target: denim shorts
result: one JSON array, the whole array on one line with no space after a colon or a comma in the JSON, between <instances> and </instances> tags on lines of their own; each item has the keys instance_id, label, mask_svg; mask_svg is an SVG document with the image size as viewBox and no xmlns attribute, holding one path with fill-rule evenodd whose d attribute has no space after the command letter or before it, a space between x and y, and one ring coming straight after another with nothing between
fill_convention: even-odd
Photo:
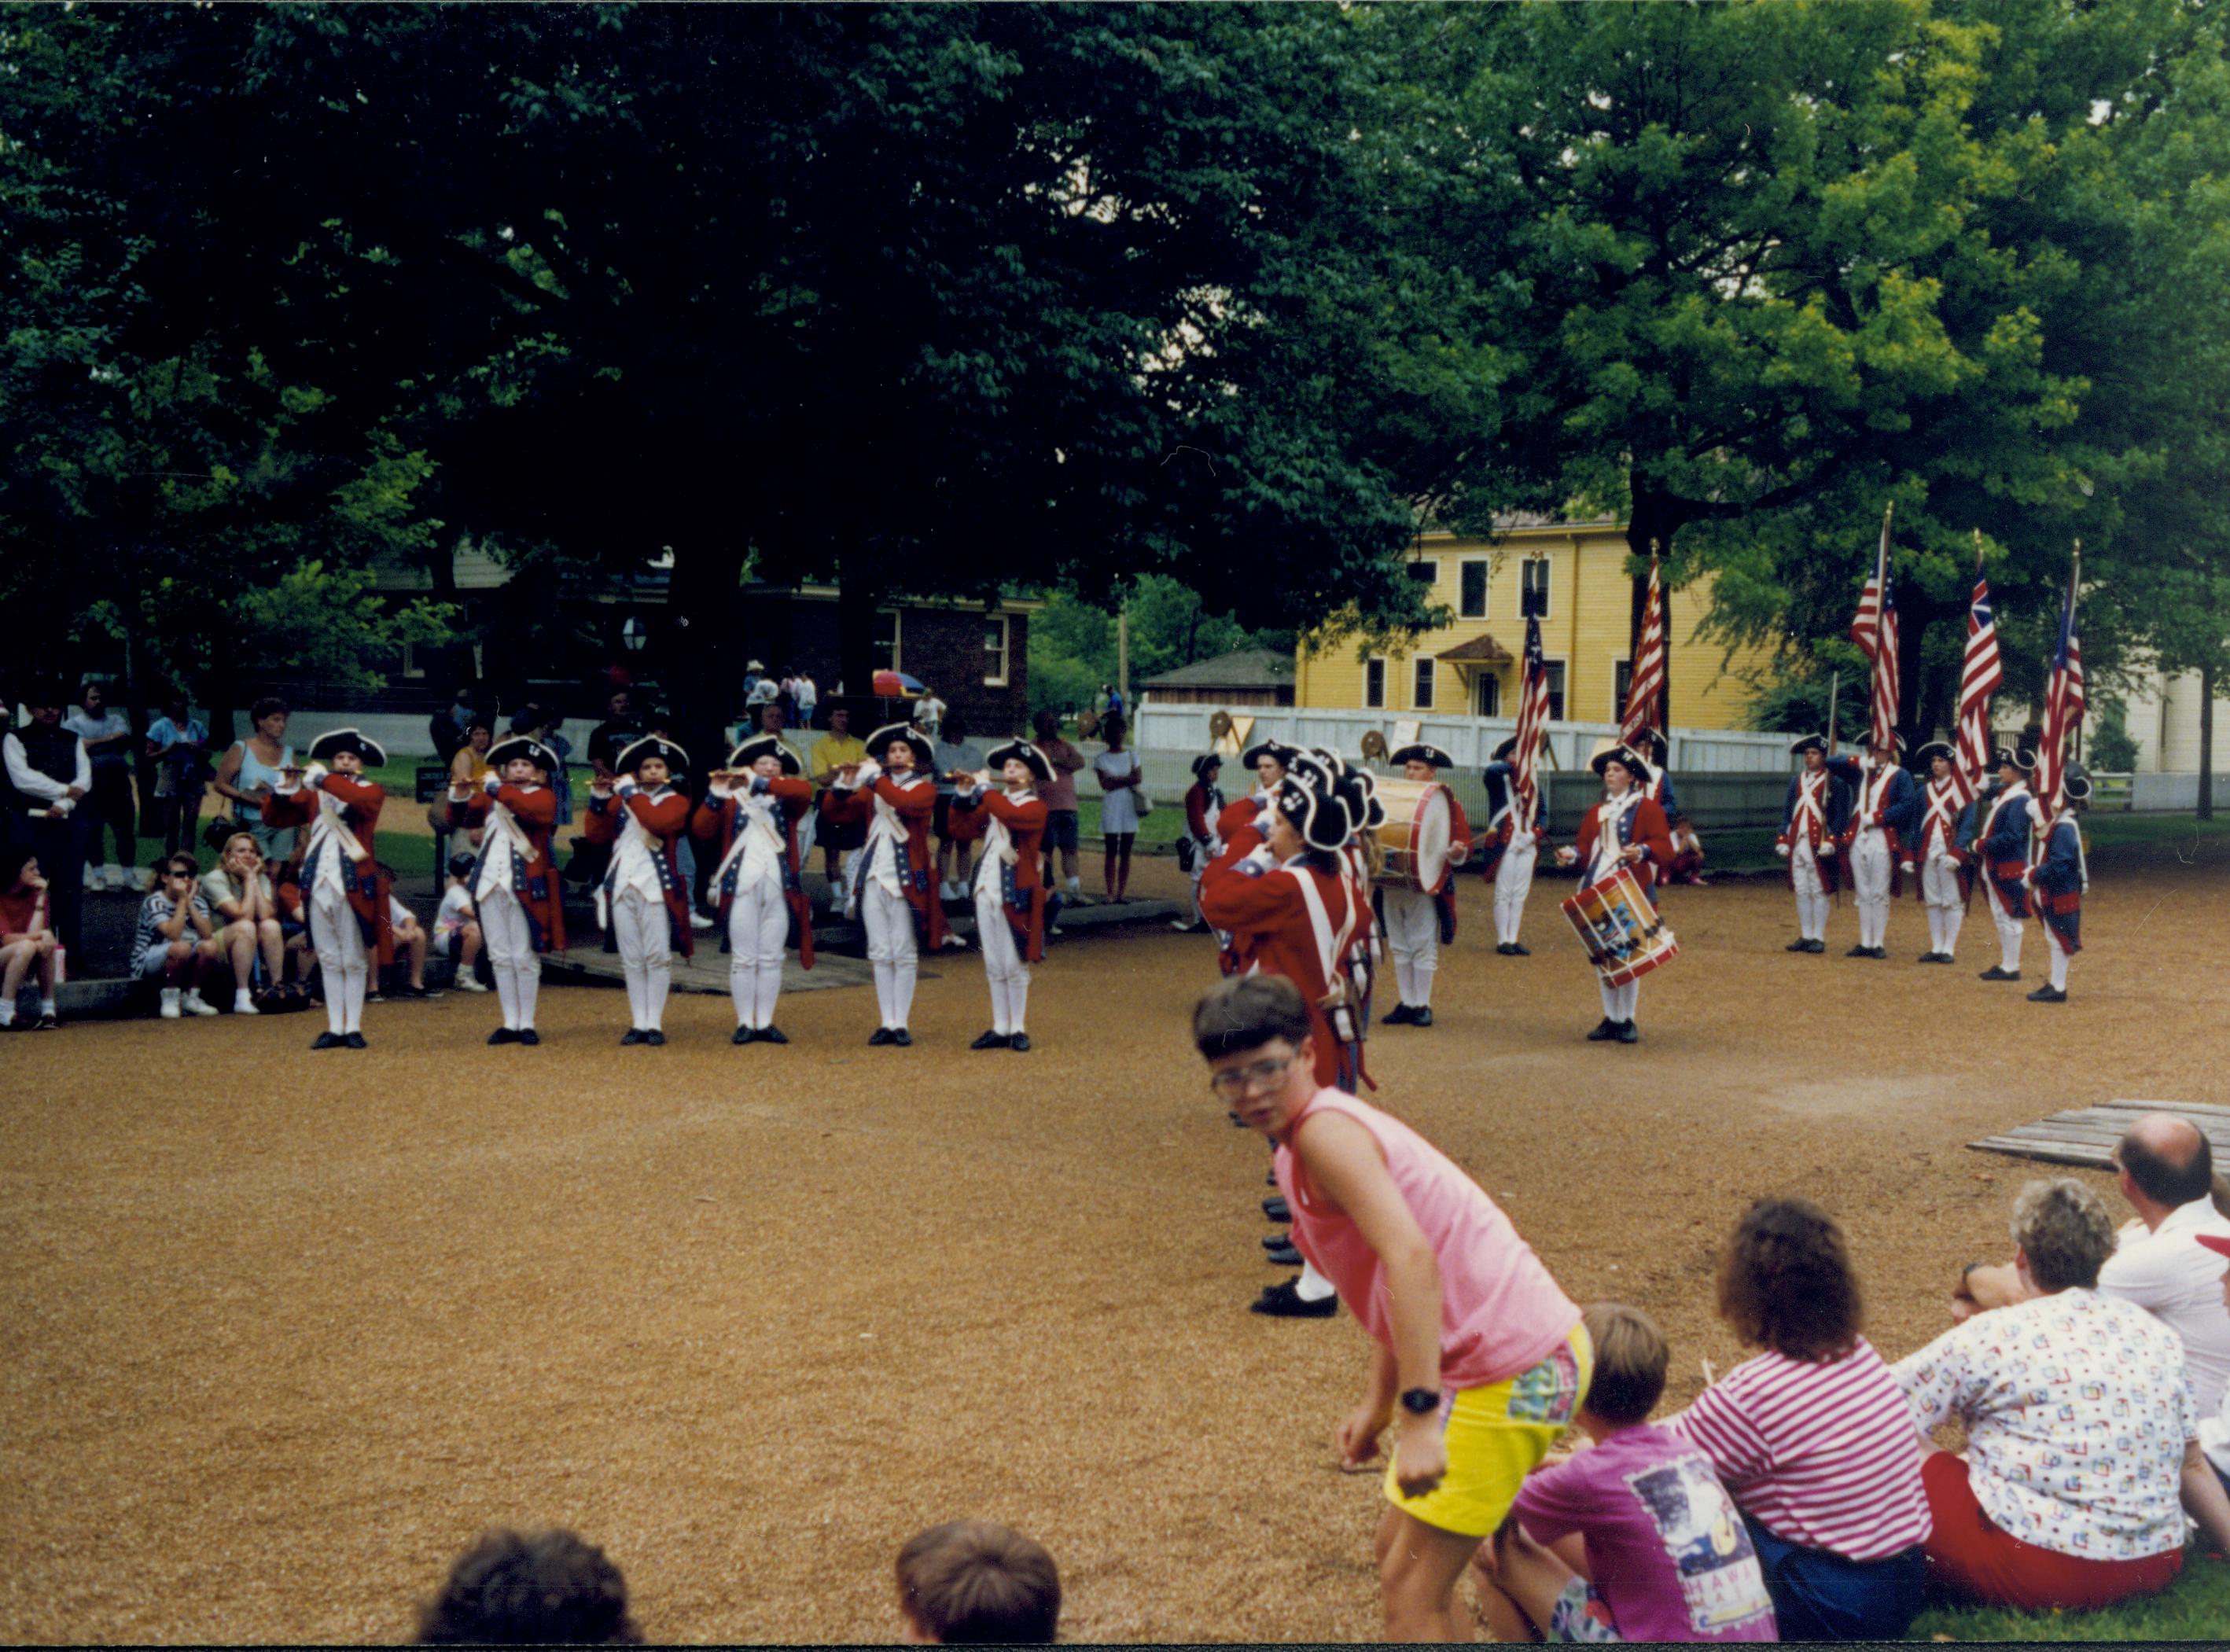
<instances>
[{"instance_id":1,"label":"denim shorts","mask_svg":"<svg viewBox=\"0 0 2230 1652\"><path fill-rule=\"evenodd\" d=\"M1060 849L1073 853L1078 849L1080 842L1080 810L1048 810L1043 845L1047 850Z\"/></svg>"}]
</instances>

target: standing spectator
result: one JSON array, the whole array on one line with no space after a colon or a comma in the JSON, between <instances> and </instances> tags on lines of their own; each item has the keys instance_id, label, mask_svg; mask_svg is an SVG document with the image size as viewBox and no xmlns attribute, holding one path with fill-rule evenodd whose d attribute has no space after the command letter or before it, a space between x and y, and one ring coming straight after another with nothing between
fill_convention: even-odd
<instances>
[{"instance_id":1,"label":"standing spectator","mask_svg":"<svg viewBox=\"0 0 2230 1652\"><path fill-rule=\"evenodd\" d=\"M815 745L810 765L813 778L823 795L816 830L828 881L835 890L831 903L841 907L844 899L841 889L844 858L865 844L865 820L854 820L841 811L830 812L828 795L835 785L841 771L855 767L866 758L866 744L851 734L849 707L838 705L828 713L828 730Z\"/></svg>"},{"instance_id":2,"label":"standing spectator","mask_svg":"<svg viewBox=\"0 0 2230 1652\"><path fill-rule=\"evenodd\" d=\"M422 1609L416 1637L418 1644L635 1644L643 1637L629 1615L624 1578L603 1552L567 1530L553 1530L525 1534L508 1530L488 1533L455 1563L440 1594Z\"/></svg>"},{"instance_id":3,"label":"standing spectator","mask_svg":"<svg viewBox=\"0 0 2230 1652\"><path fill-rule=\"evenodd\" d=\"M235 832L224 840L218 867L203 878L200 891L222 924L218 938L232 966L235 988L234 1013L259 1014L251 985L255 964L261 958L267 991L280 991L285 980L284 936L276 895L251 833Z\"/></svg>"},{"instance_id":4,"label":"standing spectator","mask_svg":"<svg viewBox=\"0 0 2230 1652\"><path fill-rule=\"evenodd\" d=\"M466 731L475 713L475 689L470 684L459 686L451 705L435 712L429 720L429 731L436 759L446 765L466 739Z\"/></svg>"},{"instance_id":5,"label":"standing spectator","mask_svg":"<svg viewBox=\"0 0 2230 1652\"><path fill-rule=\"evenodd\" d=\"M1045 841L1045 886L1054 887L1054 853L1059 849L1067 897L1073 903L1081 900L1079 855L1080 828L1074 775L1086 765L1083 752L1061 737L1059 714L1046 709L1035 713L1032 720L1035 748L1047 759L1054 778L1040 785L1039 793L1048 811Z\"/></svg>"},{"instance_id":6,"label":"standing spectator","mask_svg":"<svg viewBox=\"0 0 2230 1652\"><path fill-rule=\"evenodd\" d=\"M197 862L193 855L183 852L167 858L162 866L159 887L144 900L132 948L138 977L160 980L160 1017L177 1020L184 1011L199 1016L219 1013L202 997L201 981L220 971L224 960L224 946L216 939L213 913L199 890Z\"/></svg>"},{"instance_id":7,"label":"standing spectator","mask_svg":"<svg viewBox=\"0 0 2230 1652\"><path fill-rule=\"evenodd\" d=\"M795 676L785 668L780 674L778 692L775 703L782 708L786 724L795 726L797 721L797 708Z\"/></svg>"},{"instance_id":8,"label":"standing spectator","mask_svg":"<svg viewBox=\"0 0 2230 1652\"><path fill-rule=\"evenodd\" d=\"M1143 775L1138 754L1125 750L1126 725L1120 716L1111 712L1101 728L1107 747L1094 760L1094 769L1103 792L1101 819L1104 848L1103 880L1107 900L1119 905L1125 898L1134 841L1139 823L1138 802Z\"/></svg>"},{"instance_id":9,"label":"standing spectator","mask_svg":"<svg viewBox=\"0 0 2230 1652\"><path fill-rule=\"evenodd\" d=\"M63 720L62 727L80 736L90 759L93 785L83 807L87 826L86 888L144 889L151 887L152 879L142 879L136 864L135 806L131 767L133 738L128 714L107 708L102 687L88 681L81 688L80 707ZM104 845L104 828L115 857L104 864L96 859Z\"/></svg>"},{"instance_id":10,"label":"standing spectator","mask_svg":"<svg viewBox=\"0 0 2230 1652\"><path fill-rule=\"evenodd\" d=\"M84 869L84 823L76 811L92 786L90 758L79 738L61 726L65 694L58 681L35 684L27 696L31 721L0 739L0 758L3 758L10 842L32 850L46 880L49 923L65 954L79 952Z\"/></svg>"},{"instance_id":11,"label":"standing spectator","mask_svg":"<svg viewBox=\"0 0 2230 1652\"><path fill-rule=\"evenodd\" d=\"M896 1562L899 1603L906 1642L923 1644L1050 1644L1055 1638L1062 1593L1054 1561L1041 1546L1007 1527L978 1520L945 1523L921 1532L904 1544Z\"/></svg>"},{"instance_id":12,"label":"standing spectator","mask_svg":"<svg viewBox=\"0 0 2230 1652\"><path fill-rule=\"evenodd\" d=\"M1950 1597L2021 1610L2091 1610L2168 1587L2181 1571L2185 1539L2184 1497L2201 1509L2207 1531L2218 1545L2230 1543L2230 1501L2201 1453L2180 1338L2149 1312L2097 1290L2099 1270L2114 1249L2114 1225L2098 1196L2072 1178L2031 1181L2015 1199L2012 1227L2028 1299L1964 1321L1893 1368L1921 1430L1957 1419L1967 1436L1964 1456L1924 1443L1923 1473L1933 1529L1925 1546L1932 1582Z\"/></svg>"},{"instance_id":13,"label":"standing spectator","mask_svg":"<svg viewBox=\"0 0 2230 1652\"><path fill-rule=\"evenodd\" d=\"M48 1030L57 1026L55 937L47 920L47 887L35 856L25 845L0 846L0 1029L10 1029L16 1022L17 997L25 978L36 967L41 1007L32 1029Z\"/></svg>"},{"instance_id":14,"label":"standing spectator","mask_svg":"<svg viewBox=\"0 0 2230 1652\"><path fill-rule=\"evenodd\" d=\"M151 835L160 833L165 854L190 849L197 838L201 802L210 772L208 758L209 731L204 724L191 716L186 696L175 692L165 700L164 714L149 727L145 750L155 766L154 805Z\"/></svg>"},{"instance_id":15,"label":"standing spectator","mask_svg":"<svg viewBox=\"0 0 2230 1652\"><path fill-rule=\"evenodd\" d=\"M554 771L551 773L547 782L556 798L556 825L570 824L575 816L569 765L575 748L562 734L564 719L556 709L538 710L535 726L525 731L538 739L559 760Z\"/></svg>"},{"instance_id":16,"label":"standing spectator","mask_svg":"<svg viewBox=\"0 0 2230 1652\"><path fill-rule=\"evenodd\" d=\"M284 740L290 712L284 700L267 696L255 701L250 711L251 732L247 739L232 745L220 761L215 778L215 790L233 803L235 823L253 835L267 865L291 859L296 836L293 827L267 824L264 803L274 794L294 760L291 746Z\"/></svg>"},{"instance_id":17,"label":"standing spectator","mask_svg":"<svg viewBox=\"0 0 2230 1652\"><path fill-rule=\"evenodd\" d=\"M1127 720L1127 707L1125 697L1118 687L1111 684L1106 687L1106 698L1105 716Z\"/></svg>"},{"instance_id":18,"label":"standing spectator","mask_svg":"<svg viewBox=\"0 0 2230 1652\"><path fill-rule=\"evenodd\" d=\"M1862 1302L1841 1229L1823 1210L1803 1200L1760 1200L1744 1215L1719 1262L1718 1311L1744 1344L1763 1350L1711 1385L1665 1428L1704 1452L1743 1513L1785 1639L1899 1639L1919 1609L1924 1573L1919 1546L1930 1530L1918 1451L1896 1378L1861 1333Z\"/></svg>"},{"instance_id":19,"label":"standing spectator","mask_svg":"<svg viewBox=\"0 0 2230 1652\"><path fill-rule=\"evenodd\" d=\"M929 738L933 746L938 740L944 719L950 707L931 689L925 687L922 695L914 705L912 722Z\"/></svg>"},{"instance_id":20,"label":"standing spectator","mask_svg":"<svg viewBox=\"0 0 2230 1652\"><path fill-rule=\"evenodd\" d=\"M748 710L758 704L758 690L761 679L765 668L762 661L753 659L748 661L741 687L742 702Z\"/></svg>"},{"instance_id":21,"label":"standing spectator","mask_svg":"<svg viewBox=\"0 0 2230 1652\"><path fill-rule=\"evenodd\" d=\"M754 721L755 726L742 731L742 738L738 743L760 737L775 738L796 762L796 772L802 776L805 768L803 754L787 733L788 716L778 701L769 701L758 707Z\"/></svg>"},{"instance_id":22,"label":"standing spectator","mask_svg":"<svg viewBox=\"0 0 2230 1652\"><path fill-rule=\"evenodd\" d=\"M968 838L954 838L951 814L956 787L951 777L957 773L974 774L984 768L986 759L981 748L969 742L967 723L962 715L954 713L943 718L939 735L934 738L932 765L938 787L932 827L938 841L938 866L941 899L960 901L970 898L972 853ZM959 876L954 877L952 868L957 859Z\"/></svg>"},{"instance_id":23,"label":"standing spectator","mask_svg":"<svg viewBox=\"0 0 2230 1652\"><path fill-rule=\"evenodd\" d=\"M812 727L818 699L817 685L809 673L800 669L792 681L792 691L796 705L797 726L802 730Z\"/></svg>"},{"instance_id":24,"label":"standing spectator","mask_svg":"<svg viewBox=\"0 0 2230 1652\"><path fill-rule=\"evenodd\" d=\"M494 739L492 720L475 713L465 730L465 742L451 755L449 783L452 789L477 790L488 771L487 754Z\"/></svg>"},{"instance_id":25,"label":"standing spectator","mask_svg":"<svg viewBox=\"0 0 2230 1652\"><path fill-rule=\"evenodd\" d=\"M619 752L648 732L642 718L636 713L631 694L626 687L615 690L608 700L608 717L590 731L585 749L590 765L611 773Z\"/></svg>"}]
</instances>

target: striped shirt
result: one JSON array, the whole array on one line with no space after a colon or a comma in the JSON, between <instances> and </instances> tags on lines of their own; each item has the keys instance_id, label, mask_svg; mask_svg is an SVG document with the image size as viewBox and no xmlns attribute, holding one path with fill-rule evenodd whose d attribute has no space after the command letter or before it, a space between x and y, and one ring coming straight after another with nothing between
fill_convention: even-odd
<instances>
[{"instance_id":1,"label":"striped shirt","mask_svg":"<svg viewBox=\"0 0 2230 1652\"><path fill-rule=\"evenodd\" d=\"M1771 1351L1751 1358L1707 1389L1665 1425L1705 1453L1742 1509L1785 1541L1863 1563L1884 1558L1924 1541L1932 1527L1920 1475L1921 1451L1917 1430L1898 1382L1868 1342L1860 1337L1852 1352L1826 1364L1799 1361Z\"/></svg>"}]
</instances>

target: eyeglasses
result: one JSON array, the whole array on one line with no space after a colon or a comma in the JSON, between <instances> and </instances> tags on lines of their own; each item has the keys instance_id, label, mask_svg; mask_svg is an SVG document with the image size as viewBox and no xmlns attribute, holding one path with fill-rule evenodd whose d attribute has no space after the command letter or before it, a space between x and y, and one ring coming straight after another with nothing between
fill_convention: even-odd
<instances>
[{"instance_id":1,"label":"eyeglasses","mask_svg":"<svg viewBox=\"0 0 2230 1652\"><path fill-rule=\"evenodd\" d=\"M1296 1056L1259 1061L1244 1067L1224 1069L1212 1074L1208 1083L1212 1092L1224 1100L1234 1100L1258 1088L1268 1088L1284 1077Z\"/></svg>"}]
</instances>

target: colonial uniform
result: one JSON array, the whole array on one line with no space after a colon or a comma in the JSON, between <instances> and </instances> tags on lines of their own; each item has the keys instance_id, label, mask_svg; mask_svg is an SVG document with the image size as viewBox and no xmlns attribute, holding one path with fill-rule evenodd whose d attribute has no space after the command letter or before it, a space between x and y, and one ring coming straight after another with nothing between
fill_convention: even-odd
<instances>
[{"instance_id":1,"label":"colonial uniform","mask_svg":"<svg viewBox=\"0 0 2230 1652\"><path fill-rule=\"evenodd\" d=\"M980 823L985 849L976 869L972 891L978 939L992 1004L993 1027L973 1042L972 1049L1027 1051L1031 1048L1025 1025L1031 965L1042 958L1048 898L1041 871L1041 847L1047 822L1047 808L1032 785L1002 791L986 785L955 792L951 813ZM1015 739L989 752L986 765L996 778L1009 761L1021 761L1030 770L1034 784L1049 784L1054 775L1049 761L1030 744Z\"/></svg>"},{"instance_id":2,"label":"colonial uniform","mask_svg":"<svg viewBox=\"0 0 2230 1652\"><path fill-rule=\"evenodd\" d=\"M353 753L369 768L385 765L384 749L351 727L323 734L309 747L309 764L298 784L280 787L264 804L264 823L277 828L307 824L311 830L300 877L308 930L324 978L328 1029L313 1048L364 1048L361 1017L371 970L393 962L388 878L377 863L374 836L385 795L383 787L358 775L330 771L325 765L338 754Z\"/></svg>"},{"instance_id":3,"label":"colonial uniform","mask_svg":"<svg viewBox=\"0 0 2230 1652\"><path fill-rule=\"evenodd\" d=\"M551 854L551 839L558 815L558 795L546 782L562 765L552 749L530 736L512 736L495 744L487 755L490 771L473 795L452 806L453 821L462 829L480 830L480 853L466 881L473 916L480 927L504 1021L489 1042L538 1044L534 1025L543 952L565 949L562 888ZM545 777L541 783L514 784L499 778L512 759L526 759Z\"/></svg>"},{"instance_id":4,"label":"colonial uniform","mask_svg":"<svg viewBox=\"0 0 2230 1652\"><path fill-rule=\"evenodd\" d=\"M728 755L731 779L715 779L691 818L693 836L717 849L718 857L707 883L721 921L724 947L730 952L730 991L738 1022L733 1043L789 1042L772 1022L783 980L784 955L792 923L796 926L801 966L810 970L815 961L810 904L802 881L801 823L812 816L813 789L795 752L777 736L765 733L740 742ZM732 776L770 756L781 771L772 778L752 772L738 781Z\"/></svg>"},{"instance_id":5,"label":"colonial uniform","mask_svg":"<svg viewBox=\"0 0 2230 1652\"><path fill-rule=\"evenodd\" d=\"M1940 779L1931 777L1919 787L1917 835L1906 846L1908 861L1917 871L1914 892L1924 905L1930 932L1930 948L1919 962L1951 964L1972 885L1971 858L1967 847L1974 827L1975 805L1956 771L1957 755L1951 745L1940 741L1924 745L1915 756L1925 765L1939 756L1955 766L1955 772Z\"/></svg>"},{"instance_id":6,"label":"colonial uniform","mask_svg":"<svg viewBox=\"0 0 2230 1652\"><path fill-rule=\"evenodd\" d=\"M2002 787L1983 816L1975 835L1974 854L1982 875L1987 902L2000 939L2001 957L1999 965L1982 973L1981 979L2019 980L2024 922L2028 914L2027 874L2033 818L2031 797L2024 781ZM2033 767L2033 758L2025 752L1999 754L1998 768L2011 767L2024 774Z\"/></svg>"},{"instance_id":7,"label":"colonial uniform","mask_svg":"<svg viewBox=\"0 0 2230 1652\"><path fill-rule=\"evenodd\" d=\"M1457 926L1454 884L1452 870L1437 893L1382 884L1378 890L1379 913L1396 978L1399 1004L1382 1018L1387 1024L1432 1025L1431 997L1440 944L1454 940ZM1459 801L1449 793L1451 863L1467 858L1471 828ZM1453 759L1439 747L1415 744L1392 752L1389 761L1404 765L1412 761L1428 763L1436 770L1453 767Z\"/></svg>"},{"instance_id":8,"label":"colonial uniform","mask_svg":"<svg viewBox=\"0 0 2230 1652\"><path fill-rule=\"evenodd\" d=\"M1196 779L1184 797L1188 834L1179 845L1180 860L1189 877L1189 916L1176 926L1188 930L1201 926L1198 895L1207 865L1221 853L1222 845L1215 824L1225 806L1223 794L1213 779L1220 769L1220 760L1211 754L1195 758L1191 766Z\"/></svg>"},{"instance_id":9,"label":"colonial uniform","mask_svg":"<svg viewBox=\"0 0 2230 1652\"><path fill-rule=\"evenodd\" d=\"M622 1043L663 1045L662 1013L670 990L672 956L693 956L688 888L680 874L675 846L688 826L689 799L670 784L644 784L637 779L641 764L650 758L663 759L672 778L686 771L689 759L683 748L654 734L627 745L613 765L616 778L609 794L593 791L581 826L590 842L611 845L610 859L596 898L607 950L619 952L628 992L631 1025Z\"/></svg>"},{"instance_id":10,"label":"colonial uniform","mask_svg":"<svg viewBox=\"0 0 2230 1652\"><path fill-rule=\"evenodd\" d=\"M942 904L938 899L930 829L934 810L933 748L925 738L903 723L877 730L866 743L867 757L848 784L839 779L823 810L841 823L865 825L864 841L847 868L846 913L863 921L882 1020L870 1043L911 1045L908 1023L916 985L919 950L937 950L946 934ZM915 758L914 770L895 773L885 770L882 761L893 745L904 740Z\"/></svg>"},{"instance_id":11,"label":"colonial uniform","mask_svg":"<svg viewBox=\"0 0 2230 1652\"><path fill-rule=\"evenodd\" d=\"M2033 1002L2064 1003L2071 959L2080 949L2080 907L2088 886L2087 861L2078 822L2072 808L2052 819L2039 833L2042 848L2029 877L2049 951L2050 984L2027 996ZM2072 765L2063 779L2063 788L2071 804L2085 801L2092 790L2086 772Z\"/></svg>"},{"instance_id":12,"label":"colonial uniform","mask_svg":"<svg viewBox=\"0 0 2230 1652\"><path fill-rule=\"evenodd\" d=\"M1919 803L1918 789L1911 773L1899 765L1881 765L1871 759L1863 764L1847 758L1830 758L1827 767L1853 789L1855 802L1840 838L1849 868L1859 916L1859 941L1848 956L1879 958L1886 957L1884 943L1892 900L1901 892L1901 870L1917 832Z\"/></svg>"},{"instance_id":13,"label":"colonial uniform","mask_svg":"<svg viewBox=\"0 0 2230 1652\"><path fill-rule=\"evenodd\" d=\"M1600 776L1614 759L1626 766L1636 782L1618 797L1608 795L1584 816L1573 846L1573 856L1582 869L1582 887L1602 881L1624 863L1623 850L1639 844L1647 853L1630 868L1645 892L1653 894L1658 868L1670 864L1674 856L1668 824L1660 805L1643 794L1641 784L1650 772L1645 761L1626 747L1616 747L1597 754L1591 765ZM1613 987L1597 980L1605 1017L1589 1038L1635 1042L1639 981Z\"/></svg>"},{"instance_id":14,"label":"colonial uniform","mask_svg":"<svg viewBox=\"0 0 2230 1652\"><path fill-rule=\"evenodd\" d=\"M1533 788L1520 788L1511 760L1517 744L1514 737L1499 745L1482 774L1489 804L1488 831L1481 872L1494 884L1493 903L1498 954L1508 956L1531 955L1518 940L1524 905L1534 875L1537 857L1547 839L1538 824L1539 798Z\"/></svg>"},{"instance_id":15,"label":"colonial uniform","mask_svg":"<svg viewBox=\"0 0 2230 1652\"><path fill-rule=\"evenodd\" d=\"M1791 778L1785 801L1783 824L1776 842L1776 853L1786 857L1800 925L1800 939L1787 950L1823 953L1830 897L1840 886L1836 846L1848 825L1852 798L1847 786L1832 770L1823 767L1816 771L1805 767ZM1821 735L1808 735L1791 744L1790 752L1799 756L1810 750L1826 751L1827 742Z\"/></svg>"}]
</instances>

